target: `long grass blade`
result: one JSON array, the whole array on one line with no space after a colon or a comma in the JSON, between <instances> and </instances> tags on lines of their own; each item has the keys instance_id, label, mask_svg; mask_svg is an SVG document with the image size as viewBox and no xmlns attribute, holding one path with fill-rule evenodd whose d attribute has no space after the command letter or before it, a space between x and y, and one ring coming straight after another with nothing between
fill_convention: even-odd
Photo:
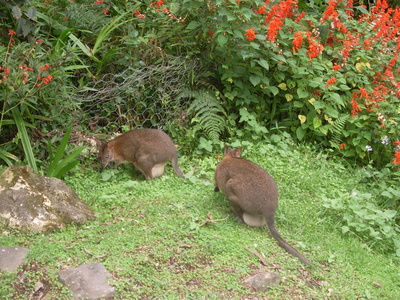
<instances>
[{"instance_id":1,"label":"long grass blade","mask_svg":"<svg viewBox=\"0 0 400 300\"><path fill-rule=\"evenodd\" d=\"M54 176L54 171L59 163L61 159L69 140L71 129L71 125L67 130L59 145L55 154L49 166L46 176L50 177Z\"/></svg>"},{"instance_id":2,"label":"long grass blade","mask_svg":"<svg viewBox=\"0 0 400 300\"><path fill-rule=\"evenodd\" d=\"M27 161L29 165L32 169L37 174L38 170L36 162L30 142L30 139L27 133L26 129L26 125L22 118L21 114L18 107L16 107L12 109L12 114L19 133L23 147L25 156Z\"/></svg>"},{"instance_id":3,"label":"long grass blade","mask_svg":"<svg viewBox=\"0 0 400 300\"><path fill-rule=\"evenodd\" d=\"M13 165L12 161L9 159L15 160L13 161L18 161L18 157L9 152L8 152L4 150L0 149L0 159L4 160L7 164L9 166Z\"/></svg>"}]
</instances>

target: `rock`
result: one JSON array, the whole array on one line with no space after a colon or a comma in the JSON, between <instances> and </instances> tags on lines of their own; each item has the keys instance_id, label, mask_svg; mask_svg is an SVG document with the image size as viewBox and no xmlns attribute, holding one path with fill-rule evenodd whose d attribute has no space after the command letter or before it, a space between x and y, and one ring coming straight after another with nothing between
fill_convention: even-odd
<instances>
[{"instance_id":1,"label":"rock","mask_svg":"<svg viewBox=\"0 0 400 300\"><path fill-rule=\"evenodd\" d=\"M93 264L84 264L76 268L71 268L63 270L57 272L60 281L69 288L73 295L74 299L105 299L116 296L115 288L110 285L107 280L110 276L101 263L98 262Z\"/></svg>"},{"instance_id":2,"label":"rock","mask_svg":"<svg viewBox=\"0 0 400 300\"><path fill-rule=\"evenodd\" d=\"M77 224L83 224L94 217L94 211L81 200L74 191L59 179L45 177L35 173L31 170L29 166L12 166L3 170L0 174L0 219L4 219L9 226L23 230L44 233L48 233L56 229L64 228L68 224L73 222Z\"/></svg>"},{"instance_id":3,"label":"rock","mask_svg":"<svg viewBox=\"0 0 400 300\"><path fill-rule=\"evenodd\" d=\"M13 272L17 270L18 268L22 263L26 256L29 251L29 249L22 247L0 247L0 270L2 271L9 272Z\"/></svg>"},{"instance_id":4,"label":"rock","mask_svg":"<svg viewBox=\"0 0 400 300\"><path fill-rule=\"evenodd\" d=\"M279 274L275 272L269 271L264 271L266 272L261 272L255 275L247 277L244 281L249 284L251 288L255 291L259 292L263 292L267 291L268 287L276 286L280 284L281 279Z\"/></svg>"}]
</instances>

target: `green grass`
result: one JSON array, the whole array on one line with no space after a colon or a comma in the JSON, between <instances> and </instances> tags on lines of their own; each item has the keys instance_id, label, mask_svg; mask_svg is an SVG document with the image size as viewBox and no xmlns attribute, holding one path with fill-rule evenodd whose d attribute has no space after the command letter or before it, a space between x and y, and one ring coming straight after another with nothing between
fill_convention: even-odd
<instances>
[{"instance_id":1,"label":"green grass","mask_svg":"<svg viewBox=\"0 0 400 300\"><path fill-rule=\"evenodd\" d=\"M246 299L264 298L271 299L400 299L400 262L393 255L380 253L369 248L356 235L342 235L340 219L335 219L322 205L323 197L330 197L344 190L350 191L357 181L355 172L347 170L339 163L327 160L325 156L304 146L296 148L285 145L278 147L267 145L260 148L251 146L244 147L244 156L266 168L278 183L280 197L276 220L278 230L285 239L299 250L315 266L311 270L279 247L266 228L251 228L241 224L229 216L233 211L221 193L214 193L212 184L196 177L204 177L212 180L217 161L216 157L196 159L181 156L180 165L184 172L192 174L185 180L173 174L171 166L167 166L165 175L161 178L147 182L129 166L120 166L118 170L108 170L111 179L103 182L101 173L95 170L84 170L67 178L66 182L96 211L97 219L80 227L71 226L59 232L47 235L27 234L1 226L0 244L8 246L24 246L30 249L27 261L17 274L0 274L0 299L30 299L36 284L42 281L52 299L70 299L68 291L58 282L56 271L68 267L76 267L83 263L101 262L111 274L117 291L117 299ZM251 292L243 283L244 277L262 270L271 270L279 273L282 278L281 284L262 294ZM268 266L263 266L255 255L244 249L245 246L264 255Z\"/></svg>"}]
</instances>

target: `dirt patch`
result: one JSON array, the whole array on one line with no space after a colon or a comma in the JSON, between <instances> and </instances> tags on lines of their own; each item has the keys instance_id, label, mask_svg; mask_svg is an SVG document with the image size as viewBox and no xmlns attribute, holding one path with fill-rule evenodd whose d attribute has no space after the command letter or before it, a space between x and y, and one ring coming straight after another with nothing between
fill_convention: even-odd
<instances>
[{"instance_id":1,"label":"dirt patch","mask_svg":"<svg viewBox=\"0 0 400 300\"><path fill-rule=\"evenodd\" d=\"M17 299L22 299L39 300L43 298L51 291L53 295L59 295L62 289L55 287L49 275L48 275L46 266L36 261L32 261L22 265L22 269L18 272L13 284L12 285ZM46 300L57 300L60 298L54 297L46 297Z\"/></svg>"}]
</instances>

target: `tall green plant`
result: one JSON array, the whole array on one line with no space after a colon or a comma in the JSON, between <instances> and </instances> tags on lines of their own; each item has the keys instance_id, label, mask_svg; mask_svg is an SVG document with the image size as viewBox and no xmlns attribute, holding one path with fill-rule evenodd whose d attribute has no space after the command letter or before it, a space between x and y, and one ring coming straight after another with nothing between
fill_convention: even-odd
<instances>
[{"instance_id":1,"label":"tall green plant","mask_svg":"<svg viewBox=\"0 0 400 300\"><path fill-rule=\"evenodd\" d=\"M81 154L81 152L86 148L82 146L76 148L72 153L68 155L64 158L66 148L68 144L71 131L71 127L69 127L63 137L55 153L54 152L52 142L48 140L49 159L50 163L46 172L46 177L53 177L60 178L79 164L79 160L75 159Z\"/></svg>"},{"instance_id":2,"label":"tall green plant","mask_svg":"<svg viewBox=\"0 0 400 300\"><path fill-rule=\"evenodd\" d=\"M26 129L26 125L22 118L19 108L20 107L16 107L11 110L16 125L18 129L18 133L22 143L25 155L25 159L26 159L30 167L32 168L33 172L37 173L38 169L33 151L32 152L31 142Z\"/></svg>"}]
</instances>

